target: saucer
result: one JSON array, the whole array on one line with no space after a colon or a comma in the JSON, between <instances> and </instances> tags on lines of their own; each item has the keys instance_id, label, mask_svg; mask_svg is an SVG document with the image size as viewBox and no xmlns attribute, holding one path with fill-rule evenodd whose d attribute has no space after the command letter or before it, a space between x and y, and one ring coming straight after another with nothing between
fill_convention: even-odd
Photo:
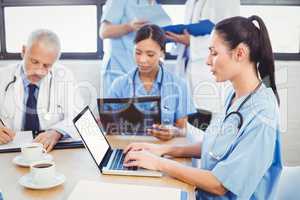
<instances>
[{"instance_id":1,"label":"saucer","mask_svg":"<svg viewBox=\"0 0 300 200\"><path fill-rule=\"evenodd\" d=\"M44 189L48 189L54 187L55 187L64 183L66 179L66 178L63 174L59 173L56 173L56 176L53 181L52 181L48 183L42 184L37 184L33 181L31 173L29 173L23 176L19 179L19 184L23 186L24 187L32 189L37 189L39 190Z\"/></svg>"},{"instance_id":2,"label":"saucer","mask_svg":"<svg viewBox=\"0 0 300 200\"><path fill-rule=\"evenodd\" d=\"M20 155L18 156L17 156L13 159L13 163L22 167L30 167L31 162L29 162L26 160ZM39 161L52 161L53 159L53 158L50 154L46 154L41 160L36 160ZM32 161L35 162L37 161Z\"/></svg>"}]
</instances>

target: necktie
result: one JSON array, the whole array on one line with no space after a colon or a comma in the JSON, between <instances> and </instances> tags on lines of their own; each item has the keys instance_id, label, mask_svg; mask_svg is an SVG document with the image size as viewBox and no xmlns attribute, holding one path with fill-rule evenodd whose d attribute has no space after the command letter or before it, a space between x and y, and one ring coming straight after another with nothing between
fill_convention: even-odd
<instances>
[{"instance_id":1,"label":"necktie","mask_svg":"<svg viewBox=\"0 0 300 200\"><path fill-rule=\"evenodd\" d=\"M39 130L39 121L37 111L37 100L34 95L37 88L37 86L33 84L29 84L28 87L29 89L29 93L26 105L25 121L24 126L24 130L27 131L31 131L35 132Z\"/></svg>"}]
</instances>

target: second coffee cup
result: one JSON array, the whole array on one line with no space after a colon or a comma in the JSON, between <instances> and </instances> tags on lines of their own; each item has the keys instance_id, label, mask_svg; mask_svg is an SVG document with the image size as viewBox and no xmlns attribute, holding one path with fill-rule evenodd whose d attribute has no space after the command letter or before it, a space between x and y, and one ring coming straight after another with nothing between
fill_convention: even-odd
<instances>
[{"instance_id":1,"label":"second coffee cup","mask_svg":"<svg viewBox=\"0 0 300 200\"><path fill-rule=\"evenodd\" d=\"M40 162L35 162L31 164L30 169L32 171L30 171L32 178L32 179L35 184L39 184L43 185L52 183L55 179L56 172L55 168L55 163L52 161L49 162L45 161L38 161Z\"/></svg>"},{"instance_id":2,"label":"second coffee cup","mask_svg":"<svg viewBox=\"0 0 300 200\"><path fill-rule=\"evenodd\" d=\"M26 144L21 147L21 152L23 159L27 161L28 162L35 162L43 159L45 155L47 152L43 147L43 145L39 143L28 143L30 144Z\"/></svg>"}]
</instances>

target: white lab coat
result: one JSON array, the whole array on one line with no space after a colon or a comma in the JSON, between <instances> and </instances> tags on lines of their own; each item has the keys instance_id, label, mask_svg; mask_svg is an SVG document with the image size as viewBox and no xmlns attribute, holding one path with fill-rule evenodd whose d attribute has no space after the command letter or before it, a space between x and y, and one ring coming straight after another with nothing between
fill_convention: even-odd
<instances>
[{"instance_id":1,"label":"white lab coat","mask_svg":"<svg viewBox=\"0 0 300 200\"><path fill-rule=\"evenodd\" d=\"M55 64L47 76L42 79L39 86L39 92L37 100L37 112L39 117L40 127L41 130L47 130L52 129L60 131L64 134L66 133L77 138L77 133L72 121L76 114L80 112L84 105L80 93L75 91L75 80L71 71L61 65ZM5 67L0 69L0 117L4 122L6 126L16 131L22 130L23 118L26 108L26 103L24 99L24 87L21 75L21 69L23 62L17 65ZM4 91L8 85L14 78L15 75L16 81L10 84L6 92Z\"/></svg>"},{"instance_id":2,"label":"white lab coat","mask_svg":"<svg viewBox=\"0 0 300 200\"><path fill-rule=\"evenodd\" d=\"M206 64L206 60L208 53L208 48L210 40L210 35L200 36L193 36L191 35L190 39L189 56L189 60L186 73L184 71L184 60L183 56L185 48L185 45L181 44L177 44L175 50L177 54L177 60L176 73L181 76L184 74L188 80L190 89L191 89L191 94L193 94L196 107L216 111L215 103L216 99L210 99L205 102L205 96L209 95L215 96L211 90L216 90L216 84L212 85L213 80L214 80L209 70L209 68ZM239 15L240 5L240 0L187 0L186 4L185 12L185 16L184 23L188 24L192 23L196 23L202 20L208 19L215 24L221 20L226 18ZM217 105L222 108L223 105Z\"/></svg>"}]
</instances>

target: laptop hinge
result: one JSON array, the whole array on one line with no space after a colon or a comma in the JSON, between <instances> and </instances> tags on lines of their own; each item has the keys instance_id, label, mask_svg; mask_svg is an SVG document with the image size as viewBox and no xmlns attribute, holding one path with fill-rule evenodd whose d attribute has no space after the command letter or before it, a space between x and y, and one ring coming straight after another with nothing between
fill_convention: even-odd
<instances>
[{"instance_id":1,"label":"laptop hinge","mask_svg":"<svg viewBox=\"0 0 300 200\"><path fill-rule=\"evenodd\" d=\"M99 166L100 170L101 169L106 166L109 161L111 155L113 151L110 146L106 153Z\"/></svg>"}]
</instances>

